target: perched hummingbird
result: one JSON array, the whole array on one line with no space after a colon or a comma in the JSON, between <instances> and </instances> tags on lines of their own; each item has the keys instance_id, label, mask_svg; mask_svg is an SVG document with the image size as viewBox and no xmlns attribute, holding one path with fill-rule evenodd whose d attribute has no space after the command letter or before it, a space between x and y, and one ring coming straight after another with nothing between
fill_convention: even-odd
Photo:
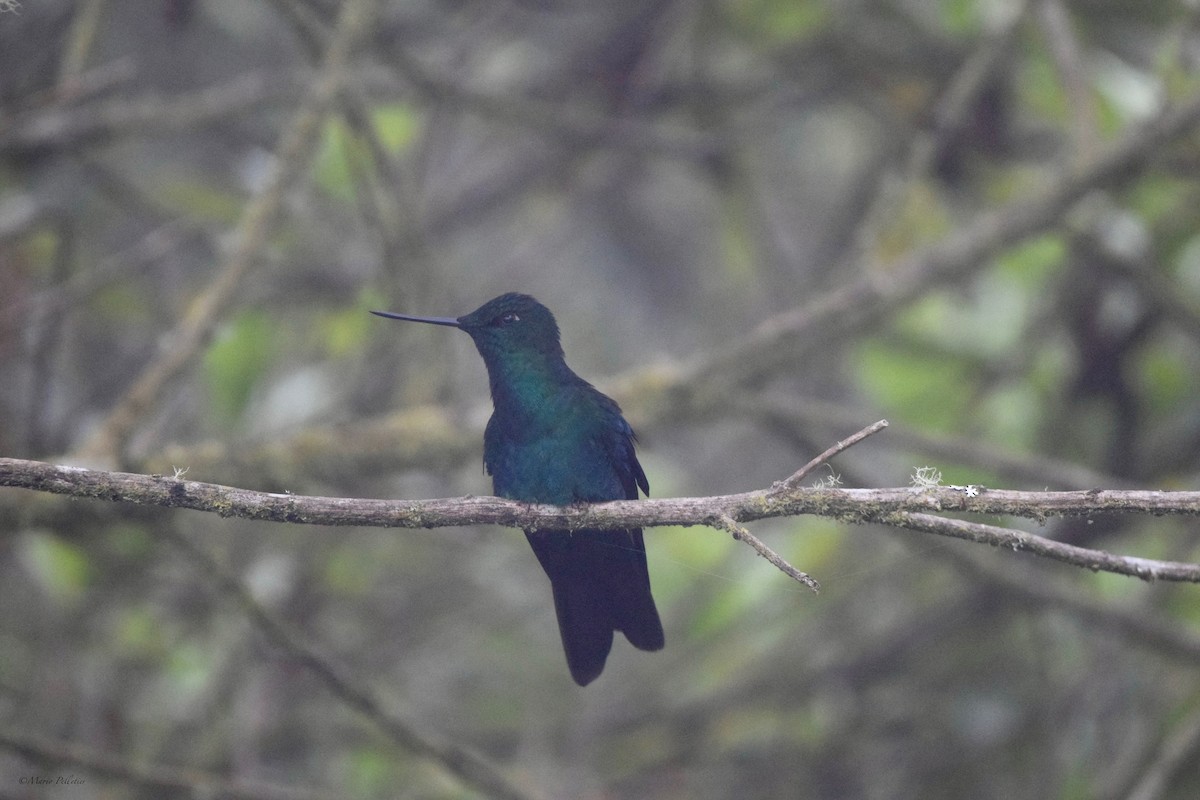
<instances>
[{"instance_id":1,"label":"perched hummingbird","mask_svg":"<svg viewBox=\"0 0 1200 800\"><path fill-rule=\"evenodd\" d=\"M456 327L470 335L486 365L494 409L484 433L484 467L492 477L495 495L524 502L560 505L637 498L639 487L648 494L649 484L634 451L635 436L616 403L573 372L565 363L558 327L550 310L529 295L511 293L495 298L469 314L456 318L415 316L375 311L381 317ZM621 631L636 648L652 651L664 648L664 633L651 592L642 530L538 530L524 531L551 584L563 647L572 677L582 687L600 676L611 648L614 631Z\"/></svg>"}]
</instances>

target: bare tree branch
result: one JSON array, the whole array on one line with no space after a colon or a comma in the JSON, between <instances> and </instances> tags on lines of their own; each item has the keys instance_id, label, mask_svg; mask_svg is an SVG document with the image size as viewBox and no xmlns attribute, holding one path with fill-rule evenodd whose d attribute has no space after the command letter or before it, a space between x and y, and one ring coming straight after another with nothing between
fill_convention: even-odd
<instances>
[{"instance_id":1,"label":"bare tree branch","mask_svg":"<svg viewBox=\"0 0 1200 800\"><path fill-rule=\"evenodd\" d=\"M1027 532L956 519L938 517L925 513L902 513L882 517L881 522L906 529L963 539L1026 552L1097 571L1109 572L1153 580L1200 582L1200 565L1114 555L1105 552L1059 542ZM1197 514L1195 508L1177 513ZM1036 493L1074 495L1079 493ZM1115 494L1141 494L1119 492Z\"/></svg>"},{"instance_id":2,"label":"bare tree branch","mask_svg":"<svg viewBox=\"0 0 1200 800\"><path fill-rule=\"evenodd\" d=\"M718 514L710 519L707 524L730 532L735 540L744 541L762 557L793 579L809 587L815 593L819 592L819 583L806 573L799 571L746 529L726 514Z\"/></svg>"},{"instance_id":3,"label":"bare tree branch","mask_svg":"<svg viewBox=\"0 0 1200 800\"><path fill-rule=\"evenodd\" d=\"M718 496L663 498L565 506L527 504L496 497L467 497L409 500L324 497L262 492L165 476L104 471L0 457L0 485L78 497L154 506L184 508L252 520L342 526L433 528L492 523L512 527L571 529L705 525L715 514L728 513L737 523L806 514L838 518L849 523L871 523L897 512L954 512L1015 516L1038 520L1059 516L1085 516L1104 513L1129 513L1155 515L1200 515L1200 491L1112 490L1066 491L1023 491L965 487L851 489L799 488L780 493L773 489Z\"/></svg>"},{"instance_id":4,"label":"bare tree branch","mask_svg":"<svg viewBox=\"0 0 1200 800\"><path fill-rule=\"evenodd\" d=\"M943 486L877 489L803 488L795 486L804 470L768 489L723 496L637 500L560 507L522 503L495 497L471 497L416 500L393 500L315 497L263 492L161 476L101 471L25 460L1 458L0 484L50 493L136 504L197 510L253 520L343 526L426 528L487 524L534 529L611 528L706 525L731 532L793 578L815 589L815 581L783 560L740 526L744 522L805 514L829 517L851 524L875 523L1011 548L1089 569L1151 579L1200 582L1200 565L1116 555L1054 541L1036 534L934 515L929 512L955 512L1022 517L1042 521L1051 516L1084 516L1103 513L1200 515L1200 492L1096 489L1087 491L1047 492L992 490L977 486ZM836 445L816 460L815 465L884 426L882 421Z\"/></svg>"},{"instance_id":5,"label":"bare tree branch","mask_svg":"<svg viewBox=\"0 0 1200 800\"><path fill-rule=\"evenodd\" d=\"M784 494L799 487L800 483L817 468L834 456L888 426L887 420L880 420L835 444L806 464L800 470L771 489L774 494Z\"/></svg>"},{"instance_id":6,"label":"bare tree branch","mask_svg":"<svg viewBox=\"0 0 1200 800\"><path fill-rule=\"evenodd\" d=\"M302 77L267 73L247 73L220 84L166 98L157 96L123 97L81 105L63 102L23 114L0 129L0 155L7 156L72 149L103 143L130 134L138 135L175 133L230 118L270 103L291 99L303 92Z\"/></svg>"}]
</instances>

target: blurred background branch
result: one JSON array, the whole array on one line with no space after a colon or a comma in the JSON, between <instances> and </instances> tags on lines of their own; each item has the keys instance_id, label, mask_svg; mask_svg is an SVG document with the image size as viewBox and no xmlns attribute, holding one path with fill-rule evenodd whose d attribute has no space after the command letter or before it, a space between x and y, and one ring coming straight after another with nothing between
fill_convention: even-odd
<instances>
[{"instance_id":1,"label":"blurred background branch","mask_svg":"<svg viewBox=\"0 0 1200 800\"><path fill-rule=\"evenodd\" d=\"M261 604L236 576L182 534L174 533L169 537L212 581L223 596L237 603L256 627L291 659L312 673L325 688L348 706L364 716L399 747L434 763L450 775L486 796L511 800L527 800L535 795L511 782L495 765L471 750L428 733L388 711L380 697L307 640L303 634L280 619Z\"/></svg>"},{"instance_id":2,"label":"blurred background branch","mask_svg":"<svg viewBox=\"0 0 1200 800\"><path fill-rule=\"evenodd\" d=\"M36 792L88 791L89 779L75 770L128 783L139 789L155 792L181 792L195 795L214 794L234 800L329 800L340 795L258 782L229 782L219 775L193 769L135 763L70 743L30 735L20 730L0 729L0 747L24 756L38 766L37 771L22 773L23 781L13 780L20 786L37 786ZM57 770L67 769L60 782ZM34 783L39 777L45 783Z\"/></svg>"},{"instance_id":3,"label":"blurred background branch","mask_svg":"<svg viewBox=\"0 0 1200 800\"><path fill-rule=\"evenodd\" d=\"M175 330L169 333L158 357L148 364L126 393L77 453L82 459L120 464L127 441L139 419L155 405L165 386L198 358L204 345L210 340L221 316L229 308L244 279L256 262L280 213L286 191L302 171L308 156L314 148L325 113L345 80L345 68L359 37L371 28L376 10L374 0L348 0L342 7L337 28L323 62L322 73L283 132L272 169L258 194L247 204L235 232L236 245L207 288L192 300Z\"/></svg>"}]
</instances>

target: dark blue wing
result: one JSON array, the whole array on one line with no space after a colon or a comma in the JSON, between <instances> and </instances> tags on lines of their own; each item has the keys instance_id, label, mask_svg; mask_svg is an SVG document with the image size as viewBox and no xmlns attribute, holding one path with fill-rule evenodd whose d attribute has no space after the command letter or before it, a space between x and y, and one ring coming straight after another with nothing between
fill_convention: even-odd
<instances>
[{"instance_id":1,"label":"dark blue wing","mask_svg":"<svg viewBox=\"0 0 1200 800\"><path fill-rule=\"evenodd\" d=\"M635 449L636 437L630 426L623 417L617 404L609 398L597 392L602 400L609 417L601 435L603 449L608 456L608 460L618 477L624 492L624 499L638 499L638 487L648 496L649 492L648 480L637 458Z\"/></svg>"}]
</instances>

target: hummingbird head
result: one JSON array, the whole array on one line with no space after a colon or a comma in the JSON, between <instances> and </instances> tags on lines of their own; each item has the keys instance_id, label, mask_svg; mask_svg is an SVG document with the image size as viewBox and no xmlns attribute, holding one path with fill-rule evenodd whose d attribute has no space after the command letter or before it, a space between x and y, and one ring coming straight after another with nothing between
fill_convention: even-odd
<instances>
[{"instance_id":1,"label":"hummingbird head","mask_svg":"<svg viewBox=\"0 0 1200 800\"><path fill-rule=\"evenodd\" d=\"M514 293L507 293L489 301L474 311L458 319L459 327L471 336L483 359L502 358L507 354L540 354L549 358L563 358L559 331L555 318L548 308L529 295Z\"/></svg>"},{"instance_id":2,"label":"hummingbird head","mask_svg":"<svg viewBox=\"0 0 1200 800\"><path fill-rule=\"evenodd\" d=\"M550 310L531 296L517 293L507 293L489 301L471 313L457 318L413 316L377 311L371 313L388 318L457 327L471 336L480 354L489 365L502 364L511 359L541 356L551 361L563 359L558 326Z\"/></svg>"}]
</instances>

